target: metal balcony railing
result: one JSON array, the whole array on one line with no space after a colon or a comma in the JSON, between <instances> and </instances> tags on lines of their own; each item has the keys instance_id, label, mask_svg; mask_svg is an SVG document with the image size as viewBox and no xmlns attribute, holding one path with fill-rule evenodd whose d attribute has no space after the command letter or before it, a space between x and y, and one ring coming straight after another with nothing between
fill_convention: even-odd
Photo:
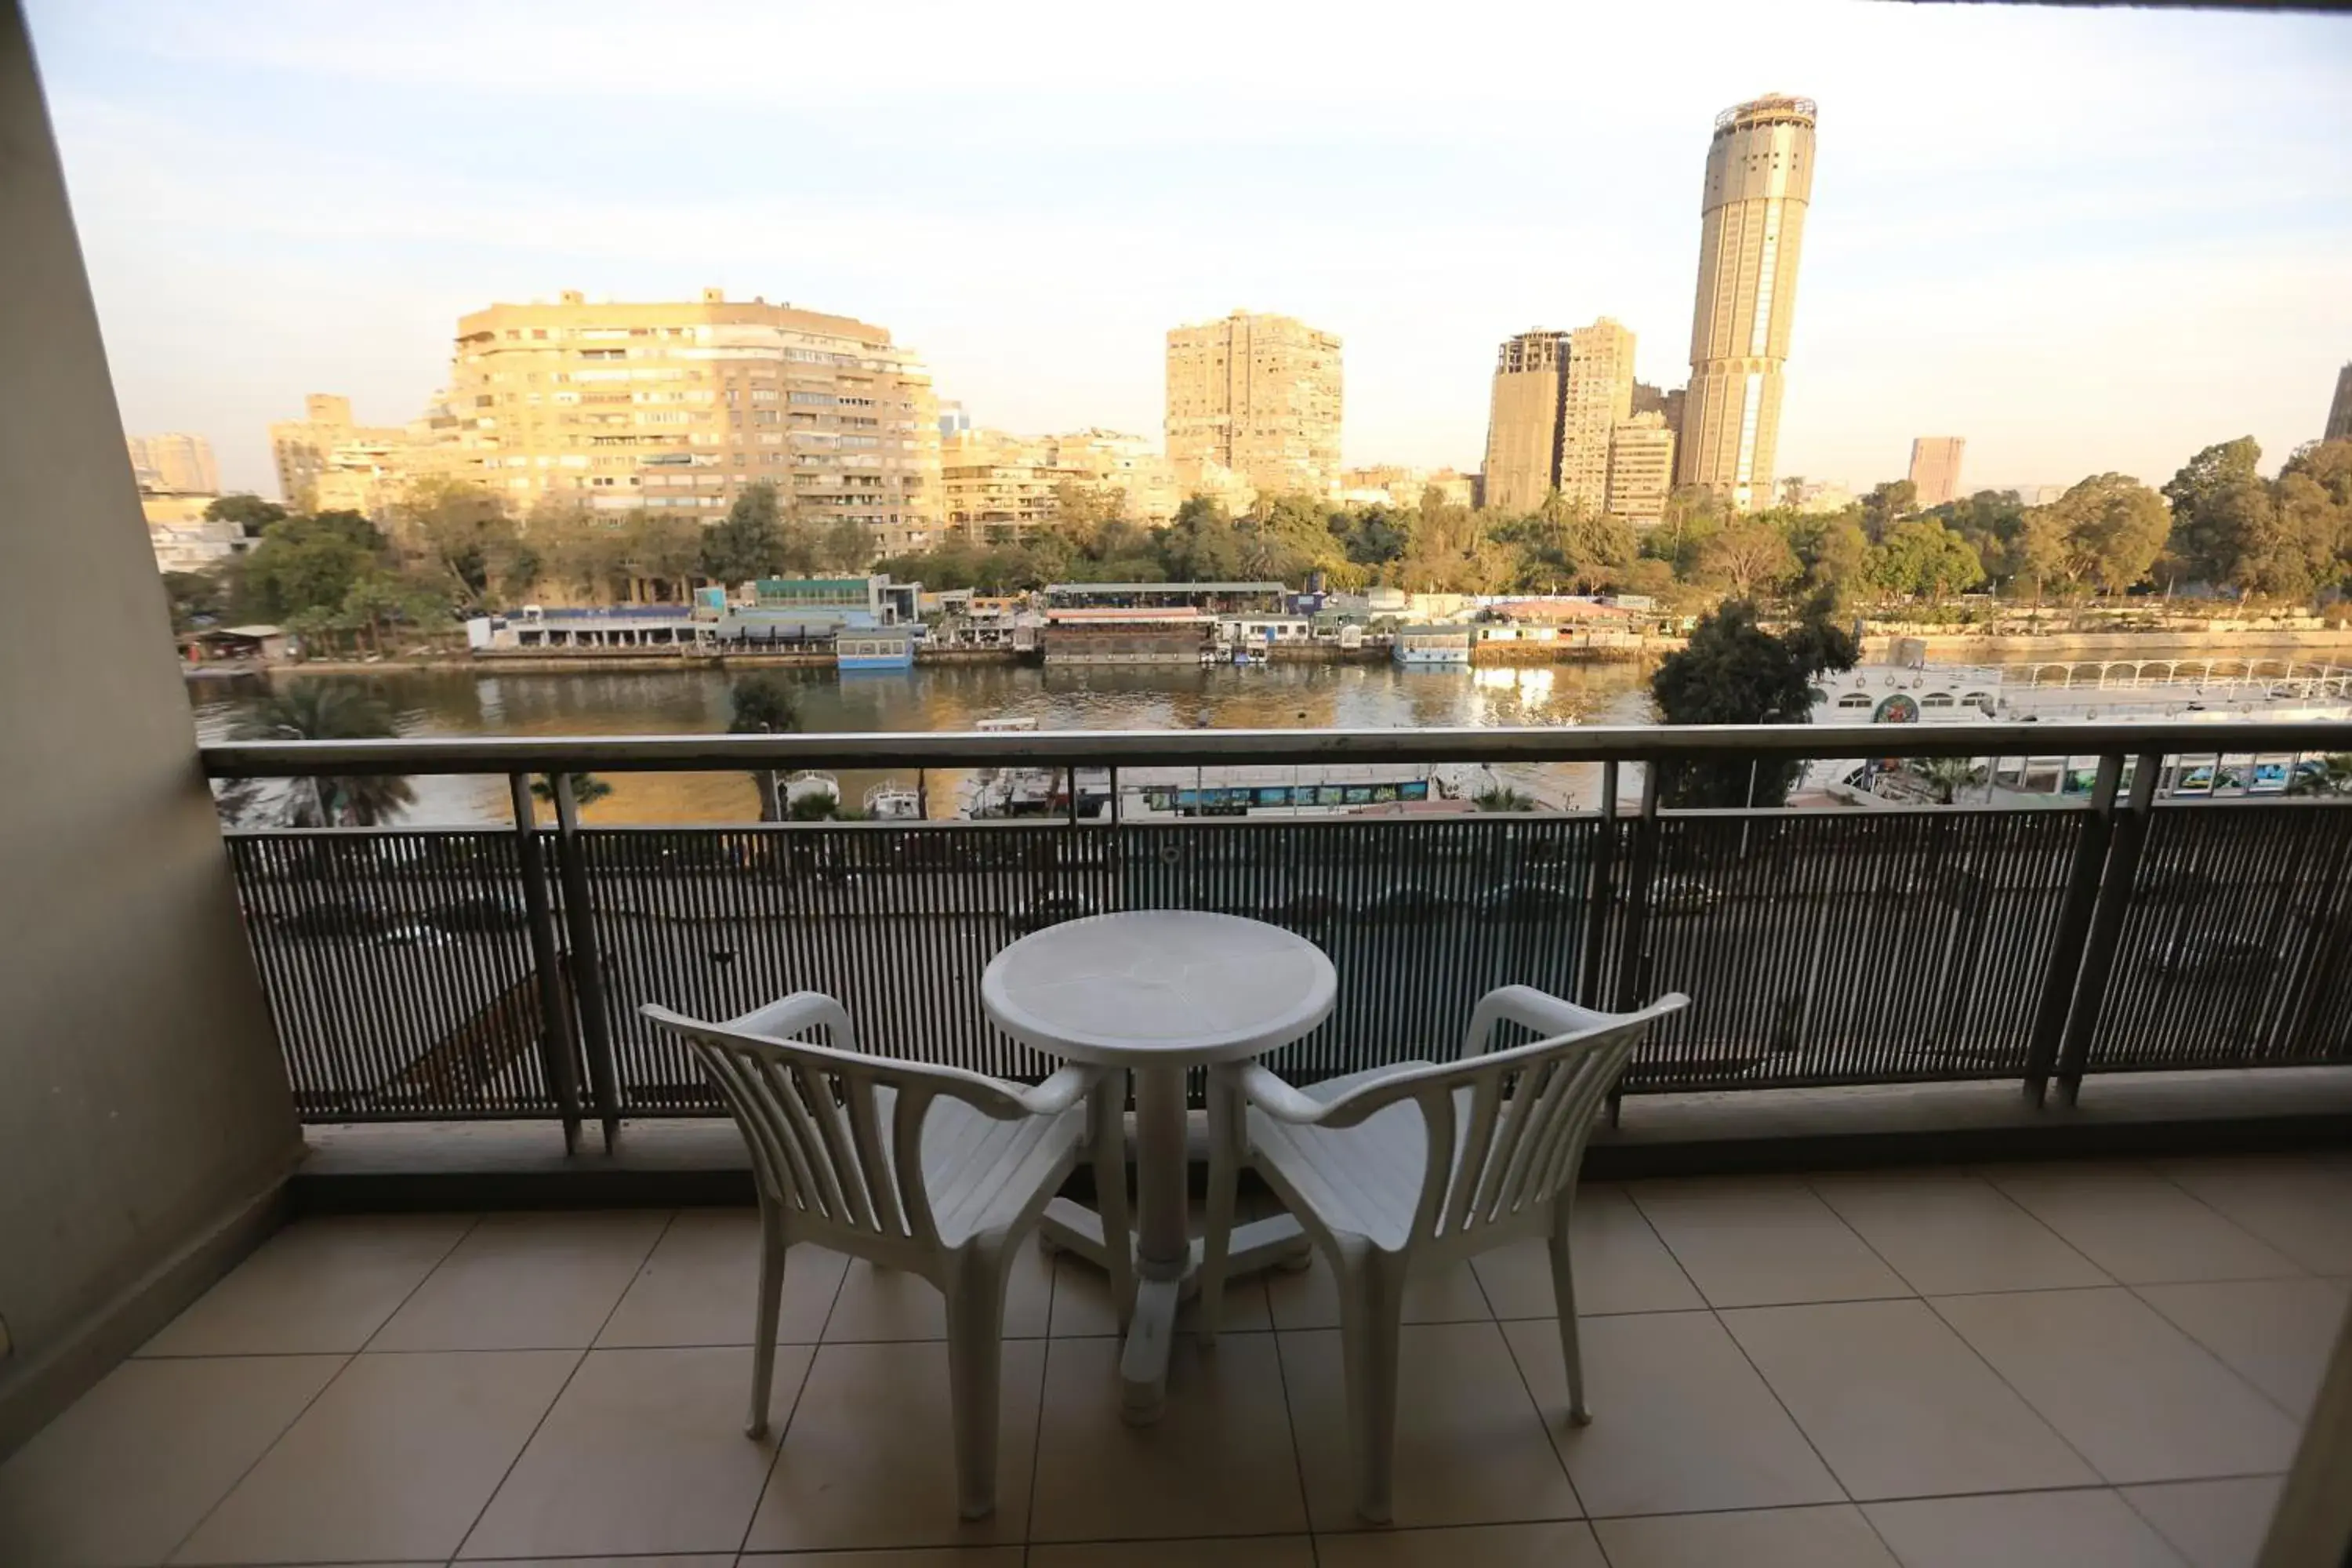
<instances>
[{"instance_id":1,"label":"metal balcony railing","mask_svg":"<svg viewBox=\"0 0 2352 1568\"><path fill-rule=\"evenodd\" d=\"M2199 760L2352 752L2352 723L2209 723L729 736L228 743L203 750L215 778L380 774L507 774L513 827L237 831L228 836L249 935L304 1117L320 1121L544 1117L564 1124L722 1112L682 1054L640 1025L642 1001L724 1017L799 988L839 995L878 1047L1017 1078L1046 1068L986 1024L977 985L989 956L1022 931L1081 913L1159 906L1225 910L1298 929L1331 952L1343 989L1331 1023L1269 1060L1300 1080L1444 1049L1485 989L1517 981L1614 1009L1675 989L1695 1004L1643 1044L1620 1093L2016 1078L2035 1095L2105 1072L2352 1062L2352 796L2166 797ZM1026 767L1107 771L1116 804L1120 768L1245 763L1597 763L1601 811L1139 821L1115 804L1097 818L630 827L583 826L563 781L585 772ZM1695 761L1937 755L2095 760L2092 787L2058 804L1679 812L1660 807L1658 766ZM557 779L557 825L534 826L529 784Z\"/></svg>"}]
</instances>

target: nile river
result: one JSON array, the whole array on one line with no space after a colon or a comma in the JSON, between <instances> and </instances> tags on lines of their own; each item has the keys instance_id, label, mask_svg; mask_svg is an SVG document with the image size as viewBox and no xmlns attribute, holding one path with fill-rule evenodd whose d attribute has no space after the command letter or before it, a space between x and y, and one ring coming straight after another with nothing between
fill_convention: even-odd
<instances>
[{"instance_id":1,"label":"nile river","mask_svg":"<svg viewBox=\"0 0 2352 1568\"><path fill-rule=\"evenodd\" d=\"M1606 664L1403 672L1387 665L1289 665L1248 668L1099 668L995 665L927 668L909 672L776 671L794 687L805 731L896 732L966 730L983 718L1024 716L1046 731L1221 728L1398 728L1649 722L1645 666ZM712 669L672 671L399 672L320 678L368 689L392 706L402 735L598 735L709 733L728 727L730 675ZM747 773L613 775L614 794L588 810L587 819L606 824L756 820L756 796ZM444 825L510 821L503 778L420 778L405 824ZM190 697L203 740L225 739L236 716L267 689L266 678L191 680ZM1584 805L1591 768L1502 770L1502 778L1557 802ZM842 797L854 805L880 773L842 775ZM930 779L934 816L951 809L953 775Z\"/></svg>"}]
</instances>

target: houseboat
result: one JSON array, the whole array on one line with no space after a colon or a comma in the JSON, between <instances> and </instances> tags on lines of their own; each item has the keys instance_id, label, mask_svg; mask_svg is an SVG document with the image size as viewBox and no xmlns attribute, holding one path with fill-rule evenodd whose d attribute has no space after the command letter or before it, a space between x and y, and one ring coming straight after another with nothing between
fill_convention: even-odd
<instances>
[{"instance_id":1,"label":"houseboat","mask_svg":"<svg viewBox=\"0 0 2352 1568\"><path fill-rule=\"evenodd\" d=\"M865 628L844 627L835 637L835 666L842 671L866 670L904 670L913 668L919 628L908 625Z\"/></svg>"},{"instance_id":2,"label":"houseboat","mask_svg":"<svg viewBox=\"0 0 2352 1568\"><path fill-rule=\"evenodd\" d=\"M1393 663L1404 668L1467 668L1470 665L1474 631L1467 626L1421 625L1402 626L1396 631L1392 647Z\"/></svg>"}]
</instances>

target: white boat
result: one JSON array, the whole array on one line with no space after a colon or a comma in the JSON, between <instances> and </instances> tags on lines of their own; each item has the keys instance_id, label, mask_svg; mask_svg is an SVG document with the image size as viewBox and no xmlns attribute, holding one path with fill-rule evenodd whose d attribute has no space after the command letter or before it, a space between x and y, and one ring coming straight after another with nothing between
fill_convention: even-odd
<instances>
[{"instance_id":1,"label":"white boat","mask_svg":"<svg viewBox=\"0 0 2352 1568\"><path fill-rule=\"evenodd\" d=\"M803 771L789 774L783 783L783 798L788 816L793 807L811 799L821 799L833 806L839 806L841 796L838 782L832 774L813 771Z\"/></svg>"},{"instance_id":2,"label":"white boat","mask_svg":"<svg viewBox=\"0 0 2352 1568\"><path fill-rule=\"evenodd\" d=\"M1269 816L1291 816L1346 815L1432 802L1467 802L1472 793L1467 771L1451 766L1426 768L1407 764L1339 764L1318 765L1231 764L1121 769L1118 775L1121 819L1144 820L1186 817Z\"/></svg>"},{"instance_id":3,"label":"white boat","mask_svg":"<svg viewBox=\"0 0 2352 1568\"><path fill-rule=\"evenodd\" d=\"M866 791L862 800L865 816L873 820L919 820L923 816L923 802L919 792L893 779L872 786Z\"/></svg>"},{"instance_id":4,"label":"white boat","mask_svg":"<svg viewBox=\"0 0 2352 1568\"><path fill-rule=\"evenodd\" d=\"M2211 674L2211 666L2161 661L2166 674L2149 679L2147 664L2133 665L2129 679L2075 682L2070 666L2044 666L2027 670L1916 663L1864 666L1821 677L1813 689L1812 721L1824 723L2218 722L2254 717L2284 721L2352 719L2352 673L2329 667L2263 676ZM2183 754L2168 767L2160 787L2168 794L2196 795L2279 792L2287 788L2295 766L2294 758ZM2095 758L2038 754L1977 758L1986 791L2004 789L2032 795L2084 794L2095 773ZM1885 771L1862 758L1814 761L1806 771L1807 787L1879 792ZM2068 672L2061 680L2042 679L2053 669Z\"/></svg>"}]
</instances>

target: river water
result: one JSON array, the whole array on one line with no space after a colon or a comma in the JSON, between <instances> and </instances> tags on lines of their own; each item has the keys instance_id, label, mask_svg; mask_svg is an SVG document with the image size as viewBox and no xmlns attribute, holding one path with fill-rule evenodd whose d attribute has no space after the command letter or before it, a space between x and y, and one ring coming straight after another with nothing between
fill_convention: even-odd
<instances>
[{"instance_id":1,"label":"river water","mask_svg":"<svg viewBox=\"0 0 2352 1568\"><path fill-rule=\"evenodd\" d=\"M983 718L1027 716L1045 731L1223 728L1415 728L1649 722L1647 668L1622 663L1407 672L1384 664L1123 668L980 665L840 675L829 669L776 671L794 688L804 731L902 732L967 730ZM711 669L524 672L398 671L378 675L316 677L363 688L390 704L403 736L688 734L724 731L730 717L730 674ZM757 796L747 773L613 775L614 794L587 809L584 819L604 824L756 821ZM493 824L511 821L503 778L419 778L407 825ZM192 679L188 686L201 739L226 740L236 718L267 692L268 677ZM1500 779L1557 805L1591 805L1593 767L1500 769ZM928 781L933 816L951 814L957 775L940 770ZM854 805L882 773L844 773L842 797Z\"/></svg>"}]
</instances>

